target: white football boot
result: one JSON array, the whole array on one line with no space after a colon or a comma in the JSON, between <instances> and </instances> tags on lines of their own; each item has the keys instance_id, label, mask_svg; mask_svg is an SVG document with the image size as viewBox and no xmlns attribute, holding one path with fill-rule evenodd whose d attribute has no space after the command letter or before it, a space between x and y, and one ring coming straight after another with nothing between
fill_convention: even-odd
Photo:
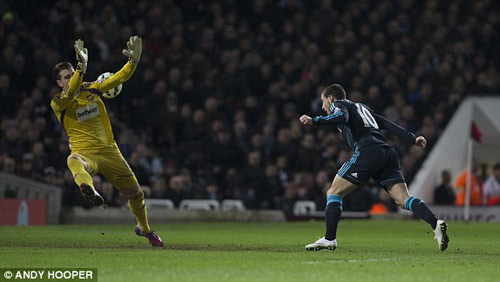
<instances>
[{"instance_id":1,"label":"white football boot","mask_svg":"<svg viewBox=\"0 0 500 282\"><path fill-rule=\"evenodd\" d=\"M442 220L438 220L437 223L435 231L434 229L435 237L433 237L437 240L438 246L440 251L445 251L448 246L449 238L447 234L447 223Z\"/></svg>"},{"instance_id":2,"label":"white football boot","mask_svg":"<svg viewBox=\"0 0 500 282\"><path fill-rule=\"evenodd\" d=\"M316 251L324 249L332 250L332 251L336 249L337 245L336 239L330 241L323 237L321 238L320 238L315 242L311 244L306 245L305 248L308 251Z\"/></svg>"}]
</instances>

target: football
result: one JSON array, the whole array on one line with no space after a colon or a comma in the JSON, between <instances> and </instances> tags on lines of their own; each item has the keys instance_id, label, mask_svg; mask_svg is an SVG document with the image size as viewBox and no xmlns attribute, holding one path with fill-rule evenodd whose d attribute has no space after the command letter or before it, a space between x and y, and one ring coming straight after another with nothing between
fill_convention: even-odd
<instances>
[{"instance_id":1,"label":"football","mask_svg":"<svg viewBox=\"0 0 500 282\"><path fill-rule=\"evenodd\" d=\"M107 91L108 92L103 93L103 97L109 99L115 98L115 97L119 95L122 89L122 83L114 88ZM110 77L114 74L110 72L106 72L98 76L98 81L101 83L109 77Z\"/></svg>"}]
</instances>

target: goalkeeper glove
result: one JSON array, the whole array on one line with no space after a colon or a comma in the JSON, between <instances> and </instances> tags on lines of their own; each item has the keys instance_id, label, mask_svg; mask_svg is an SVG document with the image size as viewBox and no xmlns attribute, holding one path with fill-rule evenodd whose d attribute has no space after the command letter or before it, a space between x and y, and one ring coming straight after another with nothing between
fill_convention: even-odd
<instances>
[{"instance_id":1,"label":"goalkeeper glove","mask_svg":"<svg viewBox=\"0 0 500 282\"><path fill-rule=\"evenodd\" d=\"M142 51L142 40L140 37L136 36L131 36L128 42L127 43L127 48L122 51L123 54L128 57L130 61L134 64L138 64L140 60L141 55Z\"/></svg>"},{"instance_id":2,"label":"goalkeeper glove","mask_svg":"<svg viewBox=\"0 0 500 282\"><path fill-rule=\"evenodd\" d=\"M80 39L78 39L75 43L74 47L76 52L76 58L78 62L77 70L78 69L79 69L84 73L86 72L88 60L88 51L84 46L84 42Z\"/></svg>"}]
</instances>

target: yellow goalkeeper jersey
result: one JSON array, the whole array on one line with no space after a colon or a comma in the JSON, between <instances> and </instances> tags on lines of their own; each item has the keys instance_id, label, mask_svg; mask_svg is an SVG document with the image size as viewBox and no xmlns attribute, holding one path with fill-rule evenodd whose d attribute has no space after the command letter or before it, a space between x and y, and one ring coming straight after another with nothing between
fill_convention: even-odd
<instances>
[{"instance_id":1,"label":"yellow goalkeeper jersey","mask_svg":"<svg viewBox=\"0 0 500 282\"><path fill-rule=\"evenodd\" d=\"M76 71L70 80L68 89L54 96L51 102L51 106L61 124L65 130L69 138L69 144L71 151L78 152L96 152L105 149L109 149L116 148L116 143L114 139L110 122L105 106L101 98L103 93L118 86L128 80L132 75L137 67L133 63L127 62L122 69L110 77L102 81L82 82L83 76L80 70Z\"/></svg>"}]
</instances>

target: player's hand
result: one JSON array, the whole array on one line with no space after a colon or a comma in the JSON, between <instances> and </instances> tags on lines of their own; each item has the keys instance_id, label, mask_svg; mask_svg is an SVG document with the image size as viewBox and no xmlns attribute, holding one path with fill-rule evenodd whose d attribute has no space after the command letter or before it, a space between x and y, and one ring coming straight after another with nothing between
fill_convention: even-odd
<instances>
[{"instance_id":1,"label":"player's hand","mask_svg":"<svg viewBox=\"0 0 500 282\"><path fill-rule=\"evenodd\" d=\"M128 42L127 43L127 48L122 51L123 54L128 57L130 61L134 64L137 64L140 60L140 59L142 52L142 39L138 36L131 36Z\"/></svg>"},{"instance_id":2,"label":"player's hand","mask_svg":"<svg viewBox=\"0 0 500 282\"><path fill-rule=\"evenodd\" d=\"M416 137L415 141L415 145L418 146L425 148L426 148L427 142L425 138L426 137L421 136L417 136L419 137Z\"/></svg>"},{"instance_id":3,"label":"player's hand","mask_svg":"<svg viewBox=\"0 0 500 282\"><path fill-rule=\"evenodd\" d=\"M311 117L306 115L302 115L299 119L302 124L307 125L313 125L313 122Z\"/></svg>"},{"instance_id":4,"label":"player's hand","mask_svg":"<svg viewBox=\"0 0 500 282\"><path fill-rule=\"evenodd\" d=\"M76 53L76 58L78 62L78 68L84 73L86 72L88 60L88 50L84 47L84 43L85 42L80 39L79 39L75 41L75 45L74 46Z\"/></svg>"}]
</instances>

